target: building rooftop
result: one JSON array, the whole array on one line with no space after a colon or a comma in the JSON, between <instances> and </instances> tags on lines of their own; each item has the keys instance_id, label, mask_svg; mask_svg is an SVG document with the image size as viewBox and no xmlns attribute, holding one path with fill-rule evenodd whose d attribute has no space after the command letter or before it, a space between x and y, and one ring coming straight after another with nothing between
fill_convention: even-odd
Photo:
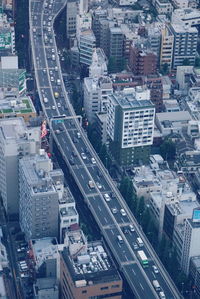
<instances>
[{"instance_id":1,"label":"building rooftop","mask_svg":"<svg viewBox=\"0 0 200 299\"><path fill-rule=\"evenodd\" d=\"M0 69L0 87L3 88L17 88L18 90L20 83L20 77L26 76L25 75L25 70L23 69Z\"/></svg>"},{"instance_id":2,"label":"building rooftop","mask_svg":"<svg viewBox=\"0 0 200 299\"><path fill-rule=\"evenodd\" d=\"M173 203L168 204L168 207L172 214L176 215L177 216L182 214L186 215L190 214L191 216L193 212L193 209L198 207L198 203L197 201L189 200L183 200L185 201L180 201Z\"/></svg>"},{"instance_id":3,"label":"building rooftop","mask_svg":"<svg viewBox=\"0 0 200 299\"><path fill-rule=\"evenodd\" d=\"M69 256L69 251L65 248L62 254L63 257L71 274L73 280L76 286L85 286L91 284L95 284L112 281L121 280L121 279L111 260L105 251L103 247L102 242L98 241L94 242L88 243L87 253L84 255L79 255L74 259Z\"/></svg>"},{"instance_id":4,"label":"building rooftop","mask_svg":"<svg viewBox=\"0 0 200 299\"><path fill-rule=\"evenodd\" d=\"M27 130L24 119L21 117L17 117L19 118L10 118L0 119L0 129L4 138L5 142L10 143L19 139L25 139L27 138L26 133Z\"/></svg>"},{"instance_id":5,"label":"building rooftop","mask_svg":"<svg viewBox=\"0 0 200 299\"><path fill-rule=\"evenodd\" d=\"M58 286L56 278L46 277L44 278L37 278L37 280L35 286L36 293L37 295L37 291L42 290L54 288L58 289Z\"/></svg>"},{"instance_id":6,"label":"building rooftop","mask_svg":"<svg viewBox=\"0 0 200 299\"><path fill-rule=\"evenodd\" d=\"M190 258L192 259L191 260L194 265L196 268L196 269L200 271L200 256L195 256Z\"/></svg>"},{"instance_id":7,"label":"building rooftop","mask_svg":"<svg viewBox=\"0 0 200 299\"><path fill-rule=\"evenodd\" d=\"M150 100L136 100L134 93L125 94L123 93L117 93L110 95L110 96L115 104L116 105L118 105L122 107L122 109L139 109L148 107L149 109L150 107L154 108L154 106Z\"/></svg>"},{"instance_id":8,"label":"building rooftop","mask_svg":"<svg viewBox=\"0 0 200 299\"><path fill-rule=\"evenodd\" d=\"M30 97L26 96L22 97L17 97L19 98L13 97L4 97L0 102L0 117L6 117L7 115L12 116L12 115L15 116L18 114L25 114L36 113L35 109L31 100Z\"/></svg>"},{"instance_id":9,"label":"building rooftop","mask_svg":"<svg viewBox=\"0 0 200 299\"><path fill-rule=\"evenodd\" d=\"M46 259L52 259L57 257L58 253L58 246L56 238L47 237L47 238L38 239L34 239L30 241L30 246L33 256L34 259L36 263L36 268L38 269Z\"/></svg>"}]
</instances>

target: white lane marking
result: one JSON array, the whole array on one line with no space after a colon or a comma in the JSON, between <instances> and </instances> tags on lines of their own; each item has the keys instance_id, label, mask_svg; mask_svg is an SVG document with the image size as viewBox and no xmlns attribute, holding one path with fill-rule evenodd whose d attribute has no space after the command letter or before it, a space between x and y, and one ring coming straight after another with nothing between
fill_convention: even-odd
<instances>
[{"instance_id":1,"label":"white lane marking","mask_svg":"<svg viewBox=\"0 0 200 299\"><path fill-rule=\"evenodd\" d=\"M133 274L136 275L135 271L132 269Z\"/></svg>"},{"instance_id":2,"label":"white lane marking","mask_svg":"<svg viewBox=\"0 0 200 299\"><path fill-rule=\"evenodd\" d=\"M140 285L142 289L143 291L144 289L141 283L140 284Z\"/></svg>"}]
</instances>

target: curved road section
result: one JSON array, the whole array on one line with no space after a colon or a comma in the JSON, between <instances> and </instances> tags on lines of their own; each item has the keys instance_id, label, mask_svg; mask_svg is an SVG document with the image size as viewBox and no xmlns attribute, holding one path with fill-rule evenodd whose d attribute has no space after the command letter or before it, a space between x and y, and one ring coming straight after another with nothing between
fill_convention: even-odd
<instances>
[{"instance_id":1,"label":"curved road section","mask_svg":"<svg viewBox=\"0 0 200 299\"><path fill-rule=\"evenodd\" d=\"M178 299L183 297L180 294L139 226L102 163L96 154L80 125L78 120L74 118L75 114L63 82L60 64L56 46L54 30L53 25L55 18L65 6L66 1L58 0L50 0L46 1L36 0L29 0L30 40L31 40L32 58L37 86L38 91L43 111L49 124L52 135L83 196L83 201L87 204L93 215L119 266L136 297L141 298L154 299L160 297L151 284L154 279L158 280L161 287L164 292L167 299ZM144 245L141 249L144 251L149 261L149 268L143 268L139 261L136 250L133 246L136 241L137 237L141 237L143 241ZM66 119L62 122L55 121L54 117L64 115ZM154 274L152 266L156 264L159 269L159 273ZM89 180L93 182L93 188L88 187ZM118 234L122 237L123 241L118 243ZM105 200L106 194L110 195L110 201ZM130 224L134 226L134 231L129 229ZM59 97L55 98L55 92L59 92ZM119 211L124 208L125 214ZM58 78L60 81L58 85Z\"/></svg>"}]
</instances>

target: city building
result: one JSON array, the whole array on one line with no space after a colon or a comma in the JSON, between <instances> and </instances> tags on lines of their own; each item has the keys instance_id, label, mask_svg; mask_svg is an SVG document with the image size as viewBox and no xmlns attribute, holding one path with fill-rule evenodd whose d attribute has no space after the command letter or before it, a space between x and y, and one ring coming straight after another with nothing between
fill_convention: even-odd
<instances>
[{"instance_id":1,"label":"city building","mask_svg":"<svg viewBox=\"0 0 200 299\"><path fill-rule=\"evenodd\" d=\"M99 47L100 47L100 20L105 20L107 18L107 14L108 14L107 10L103 9L101 8L103 7L98 7L97 9L93 10L92 15L92 29L96 38L96 46ZM101 48L103 49L102 46Z\"/></svg>"},{"instance_id":2,"label":"city building","mask_svg":"<svg viewBox=\"0 0 200 299\"><path fill-rule=\"evenodd\" d=\"M93 77L99 78L107 75L107 59L105 54L102 48L96 48L93 53L92 60L92 62L90 66L89 67L89 77L95 78Z\"/></svg>"},{"instance_id":3,"label":"city building","mask_svg":"<svg viewBox=\"0 0 200 299\"><path fill-rule=\"evenodd\" d=\"M108 32L109 50L108 54L108 58L113 59L113 63L114 65L115 71L121 70L122 67L123 69L123 61L124 43L124 35L120 27L110 27Z\"/></svg>"},{"instance_id":4,"label":"city building","mask_svg":"<svg viewBox=\"0 0 200 299\"><path fill-rule=\"evenodd\" d=\"M94 34L92 30L90 29L79 32L81 33L80 34L79 49L80 53L80 63L87 66L90 66L92 62L93 54L94 50L96 46L96 39Z\"/></svg>"},{"instance_id":5,"label":"city building","mask_svg":"<svg viewBox=\"0 0 200 299\"><path fill-rule=\"evenodd\" d=\"M0 69L0 99L7 96L17 96L17 97L24 94L26 91L26 71L23 69Z\"/></svg>"},{"instance_id":6,"label":"city building","mask_svg":"<svg viewBox=\"0 0 200 299\"><path fill-rule=\"evenodd\" d=\"M200 255L200 212L199 208L195 209L194 208L193 214L191 219L186 219L185 223L183 241L182 253L181 262L181 266L186 275L188 275L189 271L190 260L191 258L192 257Z\"/></svg>"},{"instance_id":7,"label":"city building","mask_svg":"<svg viewBox=\"0 0 200 299\"><path fill-rule=\"evenodd\" d=\"M189 2L188 0L173 0L173 5L174 5L176 9L184 9L188 8ZM173 14L172 12L172 16L173 18Z\"/></svg>"},{"instance_id":8,"label":"city building","mask_svg":"<svg viewBox=\"0 0 200 299\"><path fill-rule=\"evenodd\" d=\"M124 90L124 93L115 93L109 97L107 124L107 132L111 140L110 147L114 157L120 165L130 165L140 161L147 162L149 159L149 147L153 142L154 119L155 115L155 108L149 99L150 97L150 90L138 86L136 89L132 89Z\"/></svg>"},{"instance_id":9,"label":"city building","mask_svg":"<svg viewBox=\"0 0 200 299\"><path fill-rule=\"evenodd\" d=\"M79 216L77 212L74 198L68 187L66 188L64 188L64 192L62 197L59 201L59 232L60 230L59 237L60 243L62 243L63 242L65 237L65 233L68 228L70 228L71 225L80 223L79 222Z\"/></svg>"},{"instance_id":10,"label":"city building","mask_svg":"<svg viewBox=\"0 0 200 299\"><path fill-rule=\"evenodd\" d=\"M38 278L34 284L33 286L34 296L35 299L42 299L46 298L51 299L59 299L59 287L58 282L55 278L51 278L50 277L46 278Z\"/></svg>"},{"instance_id":11,"label":"city building","mask_svg":"<svg viewBox=\"0 0 200 299\"><path fill-rule=\"evenodd\" d=\"M0 225L0 273L2 269L9 266L9 264L6 248L4 244L3 237L2 227Z\"/></svg>"},{"instance_id":12,"label":"city building","mask_svg":"<svg viewBox=\"0 0 200 299\"><path fill-rule=\"evenodd\" d=\"M155 122L157 127L160 131L163 137L164 137L173 133L181 133L182 129L188 127L188 124L191 119L191 116L189 112L187 111L180 111L176 112L169 112L157 113L156 115Z\"/></svg>"},{"instance_id":13,"label":"city building","mask_svg":"<svg viewBox=\"0 0 200 299\"><path fill-rule=\"evenodd\" d=\"M37 239L33 239L29 241L29 265L33 272L35 278L53 278L59 280L60 274L60 261L59 250L62 250L62 245L58 245L57 240L58 239L54 238L46 237L48 238Z\"/></svg>"},{"instance_id":14,"label":"city building","mask_svg":"<svg viewBox=\"0 0 200 299\"><path fill-rule=\"evenodd\" d=\"M200 296L200 256L195 256L190 259L190 263L189 272L190 278L192 278L193 292L195 294L198 296Z\"/></svg>"},{"instance_id":15,"label":"city building","mask_svg":"<svg viewBox=\"0 0 200 299\"><path fill-rule=\"evenodd\" d=\"M151 51L151 50L139 48L134 46L135 45L131 45L130 50L129 62L129 66L132 71L134 75L143 76L141 75L145 76L155 74L157 69L157 58L156 54Z\"/></svg>"},{"instance_id":16,"label":"city building","mask_svg":"<svg viewBox=\"0 0 200 299\"><path fill-rule=\"evenodd\" d=\"M182 66L184 63L188 65L194 65L196 54L197 46L198 30L194 27L188 26L190 25L185 25L180 22L181 23L171 23L169 27L169 28L171 32L174 36L173 60L172 66L175 70L178 66Z\"/></svg>"},{"instance_id":17,"label":"city building","mask_svg":"<svg viewBox=\"0 0 200 299\"><path fill-rule=\"evenodd\" d=\"M77 27L77 23L78 7L78 1L76 0L68 0L66 4L66 34L68 41L68 45L70 49L73 46L75 38L76 38Z\"/></svg>"},{"instance_id":18,"label":"city building","mask_svg":"<svg viewBox=\"0 0 200 299\"><path fill-rule=\"evenodd\" d=\"M182 26L187 26L191 27L192 26L196 26L200 25L200 12L198 9L194 9L186 7L186 8L183 7L179 9L175 9L172 14L172 20L171 18L172 23L175 23L182 24ZM184 1L186 0L182 0Z\"/></svg>"},{"instance_id":19,"label":"city building","mask_svg":"<svg viewBox=\"0 0 200 299\"><path fill-rule=\"evenodd\" d=\"M166 63L168 66L168 70L171 70L172 66L173 58L174 38L174 36L170 30L169 30L167 26L162 30L161 44L160 51L160 66L164 66Z\"/></svg>"},{"instance_id":20,"label":"city building","mask_svg":"<svg viewBox=\"0 0 200 299\"><path fill-rule=\"evenodd\" d=\"M101 113L96 113L96 129L95 127L98 136L100 139L102 144L106 144L107 142L107 113L105 112L99 112Z\"/></svg>"},{"instance_id":21,"label":"city building","mask_svg":"<svg viewBox=\"0 0 200 299\"><path fill-rule=\"evenodd\" d=\"M51 237L58 237L58 229L59 199L63 194L63 174L61 170L53 170L53 166L52 162L48 157L44 150L41 149L39 155L30 155L22 158L19 162L19 216L21 229L25 234L27 240L38 238Z\"/></svg>"},{"instance_id":22,"label":"city building","mask_svg":"<svg viewBox=\"0 0 200 299\"><path fill-rule=\"evenodd\" d=\"M11 55L15 53L15 30L13 25L13 21L12 23L10 23L6 14L1 11L0 14L0 33L1 43L0 54L3 55Z\"/></svg>"},{"instance_id":23,"label":"city building","mask_svg":"<svg viewBox=\"0 0 200 299\"><path fill-rule=\"evenodd\" d=\"M66 248L61 252L60 271L61 298L65 299L70 298L79 298L83 299L107 297L111 297L114 299L121 299L122 293L122 280L113 263L109 255L105 250L101 241L97 241L88 243L81 230L75 230L70 232L69 232L66 243Z\"/></svg>"},{"instance_id":24,"label":"city building","mask_svg":"<svg viewBox=\"0 0 200 299\"><path fill-rule=\"evenodd\" d=\"M95 121L96 119L96 113L102 112L106 112L107 110L108 100L108 96L113 92L111 79L108 77L94 78L96 77L87 77L85 78L84 79L84 106L87 117L89 122L91 123Z\"/></svg>"},{"instance_id":25,"label":"city building","mask_svg":"<svg viewBox=\"0 0 200 299\"><path fill-rule=\"evenodd\" d=\"M6 118L4 119L0 119L0 191L3 202L4 208L8 215L18 215L19 209L19 178L18 167L19 159L24 156L30 154L35 154L39 152L40 144L40 128L38 127L33 128L27 127L23 118Z\"/></svg>"},{"instance_id":26,"label":"city building","mask_svg":"<svg viewBox=\"0 0 200 299\"><path fill-rule=\"evenodd\" d=\"M162 15L163 14L171 14L173 10L173 7L170 1L168 0L153 0L152 3L157 11L157 13Z\"/></svg>"},{"instance_id":27,"label":"city building","mask_svg":"<svg viewBox=\"0 0 200 299\"><path fill-rule=\"evenodd\" d=\"M22 96L18 97L10 96L6 96L2 99L0 99L0 118L17 117L23 117L25 121L26 122L27 122L32 118L36 117L36 111L31 99L29 96Z\"/></svg>"}]
</instances>

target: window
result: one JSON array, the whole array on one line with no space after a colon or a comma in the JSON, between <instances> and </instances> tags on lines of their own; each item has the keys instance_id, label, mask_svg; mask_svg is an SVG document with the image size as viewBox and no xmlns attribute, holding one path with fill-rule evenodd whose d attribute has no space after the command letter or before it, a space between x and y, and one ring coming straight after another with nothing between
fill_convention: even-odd
<instances>
[{"instance_id":1,"label":"window","mask_svg":"<svg viewBox=\"0 0 200 299\"><path fill-rule=\"evenodd\" d=\"M101 287L101 290L105 290L108 289L108 286L104 287Z\"/></svg>"},{"instance_id":2,"label":"window","mask_svg":"<svg viewBox=\"0 0 200 299\"><path fill-rule=\"evenodd\" d=\"M83 294L87 293L87 290L83 290L82 293Z\"/></svg>"}]
</instances>

